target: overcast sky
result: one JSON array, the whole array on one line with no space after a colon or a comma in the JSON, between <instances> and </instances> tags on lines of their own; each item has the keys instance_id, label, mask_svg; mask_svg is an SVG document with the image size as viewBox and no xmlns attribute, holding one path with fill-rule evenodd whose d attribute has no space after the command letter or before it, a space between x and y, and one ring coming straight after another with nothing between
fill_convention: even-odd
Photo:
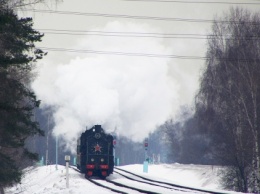
<instances>
[{"instance_id":1,"label":"overcast sky","mask_svg":"<svg viewBox=\"0 0 260 194\"><path fill-rule=\"evenodd\" d=\"M117 128L118 132L138 141L142 140L150 132L167 119L176 117L182 105L192 105L194 98L199 86L199 76L203 68L205 61L201 59L164 58L165 55L188 56L204 57L207 48L206 39L198 39L198 35L206 35L211 33L211 22L193 22L183 21L187 19L212 20L217 16L221 16L232 7L237 5L228 3L249 3L245 5L238 6L255 11L260 11L260 2L251 0L223 0L219 3L199 3L194 0L180 2L168 0L151 2L152 1L102 0L65 0L57 5L49 3L35 7L38 11L25 10L19 15L34 17L34 27L45 34L42 43L37 45L41 47L86 50L94 52L104 52L100 54L94 54L48 51L48 55L39 63L37 68L38 76L33 84L34 91L42 101L42 107L51 107L54 111L53 117L55 123L54 134L60 135L70 140L76 137L85 125L100 124L107 126L111 130ZM170 34L183 34L176 38L170 38L166 34L164 39L159 35L152 35L157 37L119 37L120 33L113 36L79 35L84 32L77 32L77 35L57 34L57 30L82 31L123 32L134 32L140 35L150 36L149 33ZM131 18L133 16L139 16L156 17L156 20ZM115 17L105 17L104 14L124 15L129 18ZM53 10L57 13L44 13L38 10ZM196 34L196 38L189 39L185 34ZM71 12L64 14L57 14L58 10ZM126 56L134 53L146 56ZM168 18L178 18L182 21L174 21ZM147 54L157 55L149 58ZM71 128L78 128L72 133ZM114 54L120 52L120 56ZM88 103L83 103L87 99ZM101 94L105 99L101 98Z\"/></svg>"}]
</instances>

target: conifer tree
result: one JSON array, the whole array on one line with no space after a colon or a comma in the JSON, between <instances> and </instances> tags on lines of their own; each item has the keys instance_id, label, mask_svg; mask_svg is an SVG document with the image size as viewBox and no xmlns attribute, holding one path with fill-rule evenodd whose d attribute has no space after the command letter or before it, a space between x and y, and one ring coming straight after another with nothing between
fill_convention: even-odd
<instances>
[{"instance_id":1,"label":"conifer tree","mask_svg":"<svg viewBox=\"0 0 260 194\"><path fill-rule=\"evenodd\" d=\"M0 7L0 194L4 187L15 182L19 182L21 178L21 170L23 166L23 161L28 159L33 160L37 160L37 154L31 152L25 148L25 140L30 136L38 134L43 135L43 132L41 131L37 122L33 120L33 110L40 105L40 101L36 99L34 92L30 89L29 84L32 77L31 72L33 65L37 60L42 58L45 53L41 50L35 47L35 42L39 42L43 36L42 34L32 28L33 23L31 18L23 18L19 19L17 15L15 15L13 11L7 8Z\"/></svg>"}]
</instances>

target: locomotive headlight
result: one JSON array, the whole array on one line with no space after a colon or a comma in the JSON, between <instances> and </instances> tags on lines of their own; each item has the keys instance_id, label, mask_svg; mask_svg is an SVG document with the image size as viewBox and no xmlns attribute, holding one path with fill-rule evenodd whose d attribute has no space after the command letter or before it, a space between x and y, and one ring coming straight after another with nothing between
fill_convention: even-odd
<instances>
[{"instance_id":1,"label":"locomotive headlight","mask_svg":"<svg viewBox=\"0 0 260 194\"><path fill-rule=\"evenodd\" d=\"M94 158L91 158L91 162L94 162Z\"/></svg>"},{"instance_id":2,"label":"locomotive headlight","mask_svg":"<svg viewBox=\"0 0 260 194\"><path fill-rule=\"evenodd\" d=\"M104 160L105 159L101 158L101 162L104 162Z\"/></svg>"}]
</instances>

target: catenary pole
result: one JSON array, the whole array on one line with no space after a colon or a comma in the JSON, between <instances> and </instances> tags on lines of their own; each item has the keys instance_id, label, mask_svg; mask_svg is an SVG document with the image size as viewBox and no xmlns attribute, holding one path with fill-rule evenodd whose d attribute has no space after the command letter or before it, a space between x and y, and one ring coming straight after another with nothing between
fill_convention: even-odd
<instances>
[{"instance_id":1,"label":"catenary pole","mask_svg":"<svg viewBox=\"0 0 260 194\"><path fill-rule=\"evenodd\" d=\"M57 167L58 163L58 136L56 136L56 170L58 170L58 165Z\"/></svg>"}]
</instances>

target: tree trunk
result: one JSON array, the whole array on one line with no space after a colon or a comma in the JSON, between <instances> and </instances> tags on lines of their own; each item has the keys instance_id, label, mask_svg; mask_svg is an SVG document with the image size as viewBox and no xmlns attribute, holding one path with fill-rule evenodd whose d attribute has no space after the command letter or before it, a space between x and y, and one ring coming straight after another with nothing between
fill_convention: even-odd
<instances>
[{"instance_id":1,"label":"tree trunk","mask_svg":"<svg viewBox=\"0 0 260 194\"><path fill-rule=\"evenodd\" d=\"M256 132L256 136L254 141L255 145L254 152L255 150L255 164L254 168L255 174L254 186L255 192L259 192L260 190L259 185L260 187L259 182L259 151L257 137L257 130Z\"/></svg>"}]
</instances>

